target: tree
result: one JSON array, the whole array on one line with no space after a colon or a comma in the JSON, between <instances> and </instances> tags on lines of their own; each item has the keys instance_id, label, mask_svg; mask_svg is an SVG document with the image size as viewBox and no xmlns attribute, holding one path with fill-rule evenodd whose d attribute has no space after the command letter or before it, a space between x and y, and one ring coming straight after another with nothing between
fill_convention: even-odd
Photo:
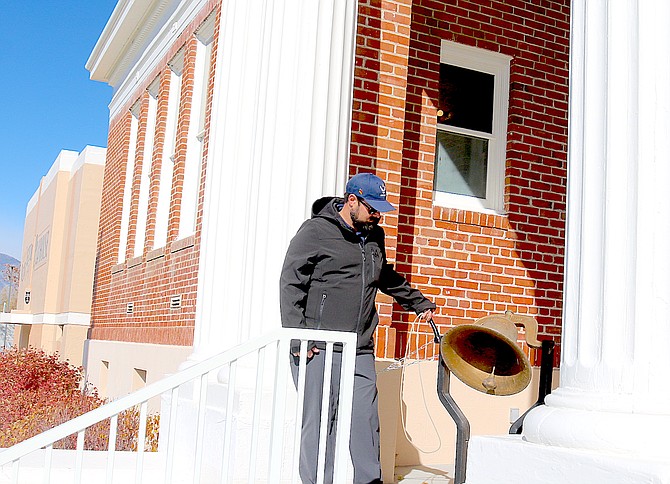
<instances>
[{"instance_id":1,"label":"tree","mask_svg":"<svg viewBox=\"0 0 670 484\"><path fill-rule=\"evenodd\" d=\"M10 290L10 286L8 285L0 289L0 311L9 312L17 307L17 292L14 288ZM9 295L11 290L11 296Z\"/></svg>"},{"instance_id":2,"label":"tree","mask_svg":"<svg viewBox=\"0 0 670 484\"><path fill-rule=\"evenodd\" d=\"M0 303L2 303L4 309L8 312L17 307L17 295L20 272L20 267L10 264L6 264L2 271L2 279L7 282L8 285L0 291Z\"/></svg>"}]
</instances>

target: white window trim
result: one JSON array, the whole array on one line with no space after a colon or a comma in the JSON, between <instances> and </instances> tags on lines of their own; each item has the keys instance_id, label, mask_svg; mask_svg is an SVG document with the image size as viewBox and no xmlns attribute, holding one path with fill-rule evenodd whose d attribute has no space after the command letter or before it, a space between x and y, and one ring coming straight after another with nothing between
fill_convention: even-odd
<instances>
[{"instance_id":1,"label":"white window trim","mask_svg":"<svg viewBox=\"0 0 670 484\"><path fill-rule=\"evenodd\" d=\"M158 105L158 96L159 80L157 79L146 89L149 93L148 111L142 162L138 208L138 215L136 227L136 235L133 256L138 257L143 255L146 238L147 220L148 219L150 182L152 168Z\"/></svg>"},{"instance_id":2,"label":"white window trim","mask_svg":"<svg viewBox=\"0 0 670 484\"><path fill-rule=\"evenodd\" d=\"M212 36L206 36L202 37L198 35L194 73L194 78L191 102L191 113L187 137L187 145L180 216L179 239L183 239L195 233L197 216L198 199L202 166L204 127L208 83L211 75L211 60Z\"/></svg>"},{"instance_id":3,"label":"white window trim","mask_svg":"<svg viewBox=\"0 0 670 484\"><path fill-rule=\"evenodd\" d=\"M132 192L133 188L134 170L136 158L136 147L139 125L140 107L140 103L138 100L130 110L131 114L131 121L128 152L128 158L126 164L126 168L123 197L119 245L117 263L123 263L126 259L127 240L129 229L130 209Z\"/></svg>"},{"instance_id":4,"label":"white window trim","mask_svg":"<svg viewBox=\"0 0 670 484\"><path fill-rule=\"evenodd\" d=\"M481 199L476 197L439 192L434 189L434 204L439 206L480 212L497 214L504 213L504 196L507 134L509 99L510 65L512 57L502 54L443 40L441 44L441 53L440 62L451 65L494 75L494 84L493 129L491 136L485 136L489 141L488 164L487 168L486 199ZM451 132L473 136L482 137L482 133L438 124L437 128Z\"/></svg>"},{"instance_id":5,"label":"white window trim","mask_svg":"<svg viewBox=\"0 0 670 484\"><path fill-rule=\"evenodd\" d=\"M200 43L205 45L209 45L213 40L215 31L216 23L216 15L212 12L203 22L198 28L195 34Z\"/></svg>"},{"instance_id":6,"label":"white window trim","mask_svg":"<svg viewBox=\"0 0 670 484\"><path fill-rule=\"evenodd\" d=\"M170 84L168 96L168 103L164 145L161 164L158 200L156 211L156 222L153 247L155 249L165 246L167 242L170 207L173 177L174 159L176 144L177 127L181 97L181 91L183 64L183 50L170 62Z\"/></svg>"}]
</instances>

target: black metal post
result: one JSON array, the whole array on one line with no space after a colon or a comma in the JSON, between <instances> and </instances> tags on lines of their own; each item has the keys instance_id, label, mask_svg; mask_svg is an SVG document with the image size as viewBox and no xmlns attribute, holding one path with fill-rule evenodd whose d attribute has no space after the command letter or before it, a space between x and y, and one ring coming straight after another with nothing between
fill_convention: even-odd
<instances>
[{"instance_id":1,"label":"black metal post","mask_svg":"<svg viewBox=\"0 0 670 484\"><path fill-rule=\"evenodd\" d=\"M470 427L469 422L449 392L450 376L450 372L440 355L439 361L437 381L437 391L440 401L453 419L457 429L456 442L455 469L455 476L453 484L464 484L466 475L467 452L470 435Z\"/></svg>"},{"instance_id":2,"label":"black metal post","mask_svg":"<svg viewBox=\"0 0 670 484\"><path fill-rule=\"evenodd\" d=\"M538 400L520 417L513 423L509 430L509 434L521 434L523 429L523 422L527 414L534 408L544 404L546 395L550 394L552 389L553 372L554 350L555 342L552 340L543 340L541 350L540 374L539 379Z\"/></svg>"},{"instance_id":3,"label":"black metal post","mask_svg":"<svg viewBox=\"0 0 670 484\"><path fill-rule=\"evenodd\" d=\"M439 399L454 421L457 430L456 441L455 470L455 475L453 484L463 484L466 478L467 452L470 435L470 427L469 422L466 417L450 394L450 372L443 359L440 352L437 380L437 392ZM428 321L434 333L434 342L439 345L441 341L441 336L433 320Z\"/></svg>"}]
</instances>

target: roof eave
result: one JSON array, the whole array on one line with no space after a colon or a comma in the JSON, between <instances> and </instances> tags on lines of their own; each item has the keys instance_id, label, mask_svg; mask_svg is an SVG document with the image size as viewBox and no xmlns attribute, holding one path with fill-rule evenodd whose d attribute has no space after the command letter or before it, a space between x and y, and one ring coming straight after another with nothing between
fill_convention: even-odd
<instances>
[{"instance_id":1,"label":"roof eave","mask_svg":"<svg viewBox=\"0 0 670 484\"><path fill-rule=\"evenodd\" d=\"M109 84L120 61L124 56L129 46L129 41L133 39L133 34L139 29L147 14L159 0L119 0L85 65L90 74L92 80L104 82Z\"/></svg>"}]
</instances>

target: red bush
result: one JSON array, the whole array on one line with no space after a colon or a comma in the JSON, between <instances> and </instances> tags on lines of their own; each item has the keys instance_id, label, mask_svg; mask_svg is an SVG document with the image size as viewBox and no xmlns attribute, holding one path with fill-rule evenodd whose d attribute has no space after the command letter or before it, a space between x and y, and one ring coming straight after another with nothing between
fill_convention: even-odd
<instances>
[{"instance_id":1,"label":"red bush","mask_svg":"<svg viewBox=\"0 0 670 484\"><path fill-rule=\"evenodd\" d=\"M66 362L60 361L57 354L49 355L40 349L30 348L19 349L15 347L0 353L0 428L0 448L13 445L98 407L105 403L98 395L97 389L90 385L82 386L84 376L83 367L75 367ZM116 450L136 450L139 425L139 410L134 408L121 413L118 418ZM107 450L109 437L109 420L91 426L86 430L84 447L88 450ZM157 450L158 432L158 415L151 415L147 420L146 450ZM54 448L74 449L76 445L76 435L72 435L54 444Z\"/></svg>"}]
</instances>

